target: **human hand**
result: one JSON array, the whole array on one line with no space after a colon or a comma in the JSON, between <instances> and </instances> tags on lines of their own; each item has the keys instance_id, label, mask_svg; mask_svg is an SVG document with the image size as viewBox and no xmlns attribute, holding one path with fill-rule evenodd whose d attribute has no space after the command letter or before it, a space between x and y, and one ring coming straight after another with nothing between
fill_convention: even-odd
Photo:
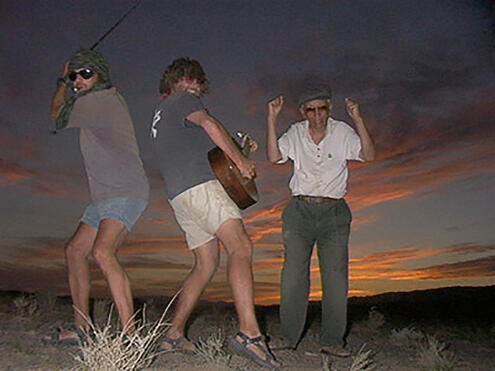
<instances>
[{"instance_id":1,"label":"human hand","mask_svg":"<svg viewBox=\"0 0 495 371\"><path fill-rule=\"evenodd\" d=\"M284 103L284 97L281 95L276 98L275 98L268 102L268 115L272 117L274 117L278 116L281 111L282 108Z\"/></svg>"},{"instance_id":2,"label":"human hand","mask_svg":"<svg viewBox=\"0 0 495 371\"><path fill-rule=\"evenodd\" d=\"M345 98L346 108L346 110L350 117L355 121L362 120L361 113L360 115L359 103L358 103L354 101L349 98Z\"/></svg>"},{"instance_id":3,"label":"human hand","mask_svg":"<svg viewBox=\"0 0 495 371\"><path fill-rule=\"evenodd\" d=\"M245 157L242 157L242 163L238 165L239 171L240 171L242 176L248 179L252 179L256 177L255 162Z\"/></svg>"},{"instance_id":4,"label":"human hand","mask_svg":"<svg viewBox=\"0 0 495 371\"><path fill-rule=\"evenodd\" d=\"M241 147L244 148L246 144L246 140L248 143L247 143L249 146L249 152L255 152L258 148L258 143L254 140L248 135L247 134L243 136L241 144Z\"/></svg>"}]
</instances>

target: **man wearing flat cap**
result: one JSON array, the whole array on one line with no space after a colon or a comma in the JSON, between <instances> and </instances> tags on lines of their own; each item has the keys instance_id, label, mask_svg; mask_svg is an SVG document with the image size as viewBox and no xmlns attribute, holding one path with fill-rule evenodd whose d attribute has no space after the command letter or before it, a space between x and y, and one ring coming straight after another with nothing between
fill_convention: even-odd
<instances>
[{"instance_id":1,"label":"man wearing flat cap","mask_svg":"<svg viewBox=\"0 0 495 371\"><path fill-rule=\"evenodd\" d=\"M268 102L267 133L267 157L270 162L280 164L290 159L293 163L293 173L289 185L292 196L282 214L282 235L284 246L284 262L281 281L281 301L280 308L281 336L279 347L295 349L299 341L305 325L310 282L309 271L313 246L317 246L322 286L321 352L347 358L351 353L345 348L344 337L346 329L348 282L348 243L350 231L351 213L345 200L348 172L347 161L373 161L375 156L374 146L360 112L358 103L349 99L345 100L347 112L355 125L355 130L344 122L335 120L330 116L332 109L331 91L329 87L316 86L305 90L300 96L297 103L303 120L292 124L277 140L276 123L284 102L283 95Z\"/></svg>"},{"instance_id":2,"label":"man wearing flat cap","mask_svg":"<svg viewBox=\"0 0 495 371\"><path fill-rule=\"evenodd\" d=\"M105 58L101 53L93 50L81 49L75 53L65 65L61 76L57 81L57 88L52 100L51 113L56 122L56 132L66 127L79 129L79 142L89 184L91 202L85 210L74 234L65 246L65 252L70 290L74 309L74 326L44 339L55 343L76 344L86 336L84 330L88 330L90 283L88 256L92 255L107 281L124 332L134 331L132 294L129 279L117 258L117 251L146 206L149 192L149 186L139 154L133 123L125 100L111 84L109 68Z\"/></svg>"}]
</instances>

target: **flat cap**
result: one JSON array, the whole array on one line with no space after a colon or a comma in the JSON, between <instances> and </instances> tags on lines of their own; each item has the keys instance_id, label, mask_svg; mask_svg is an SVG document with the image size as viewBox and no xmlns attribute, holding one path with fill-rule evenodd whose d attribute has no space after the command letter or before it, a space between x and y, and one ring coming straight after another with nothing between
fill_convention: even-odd
<instances>
[{"instance_id":1,"label":"flat cap","mask_svg":"<svg viewBox=\"0 0 495 371\"><path fill-rule=\"evenodd\" d=\"M297 102L297 106L299 107L304 104L310 101L318 99L331 99L332 95L331 90L329 86L310 86L305 89L299 96Z\"/></svg>"}]
</instances>

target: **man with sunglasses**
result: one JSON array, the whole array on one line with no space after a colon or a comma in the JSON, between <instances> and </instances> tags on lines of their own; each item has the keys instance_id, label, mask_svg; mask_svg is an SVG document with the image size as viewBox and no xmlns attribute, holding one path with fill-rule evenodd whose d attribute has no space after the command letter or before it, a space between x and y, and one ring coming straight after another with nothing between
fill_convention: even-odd
<instances>
[{"instance_id":1,"label":"man with sunglasses","mask_svg":"<svg viewBox=\"0 0 495 371\"><path fill-rule=\"evenodd\" d=\"M92 255L108 283L120 320L123 332L131 332L135 330L133 319L133 304L129 278L117 258L117 251L146 206L149 192L149 186L139 154L132 119L124 99L111 84L108 64L102 54L93 50L81 49L75 53L65 65L62 75L57 81L57 88L52 100L51 115L56 121L56 131L66 128L78 128L80 133L80 146L89 183L91 203L84 212L74 234L65 247L69 284L74 310L74 326L45 339L56 343L77 344L80 338L84 338L84 330L88 329L90 285L88 257ZM69 92L74 92L72 96L67 97Z\"/></svg>"},{"instance_id":2,"label":"man with sunglasses","mask_svg":"<svg viewBox=\"0 0 495 371\"><path fill-rule=\"evenodd\" d=\"M298 98L298 108L304 120L292 124L277 141L276 123L284 102L283 95L268 102L267 133L267 157L270 162L280 164L290 159L293 163L293 174L289 184L292 195L282 214L282 235L284 246L284 262L281 280L281 302L280 306L281 336L277 344L270 344L273 350L283 348L296 349L305 325L310 282L310 267L313 245L317 246L322 286L321 351L335 356L346 357L351 354L344 346L344 336L346 329L348 281L348 242L350 231L351 213L344 199L348 177L347 160L370 161L375 157L374 146L360 113L358 103L346 98L347 112L356 126L356 131L344 122L335 120L330 116L332 109L331 92L328 87L315 86L308 89Z\"/></svg>"}]
</instances>

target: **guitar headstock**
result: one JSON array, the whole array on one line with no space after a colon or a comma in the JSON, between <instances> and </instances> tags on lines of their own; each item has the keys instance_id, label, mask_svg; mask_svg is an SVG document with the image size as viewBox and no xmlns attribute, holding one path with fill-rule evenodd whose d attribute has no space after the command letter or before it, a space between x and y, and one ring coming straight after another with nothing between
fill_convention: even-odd
<instances>
[{"instance_id":1,"label":"guitar headstock","mask_svg":"<svg viewBox=\"0 0 495 371\"><path fill-rule=\"evenodd\" d=\"M243 131L238 131L236 134L237 138L238 137L242 144L243 144L251 139L248 133L242 132Z\"/></svg>"},{"instance_id":2,"label":"guitar headstock","mask_svg":"<svg viewBox=\"0 0 495 371\"><path fill-rule=\"evenodd\" d=\"M248 156L251 151L251 147L249 143L252 141L252 140L249 134L241 131L237 131L236 136L239 138L241 150L246 157Z\"/></svg>"}]
</instances>

